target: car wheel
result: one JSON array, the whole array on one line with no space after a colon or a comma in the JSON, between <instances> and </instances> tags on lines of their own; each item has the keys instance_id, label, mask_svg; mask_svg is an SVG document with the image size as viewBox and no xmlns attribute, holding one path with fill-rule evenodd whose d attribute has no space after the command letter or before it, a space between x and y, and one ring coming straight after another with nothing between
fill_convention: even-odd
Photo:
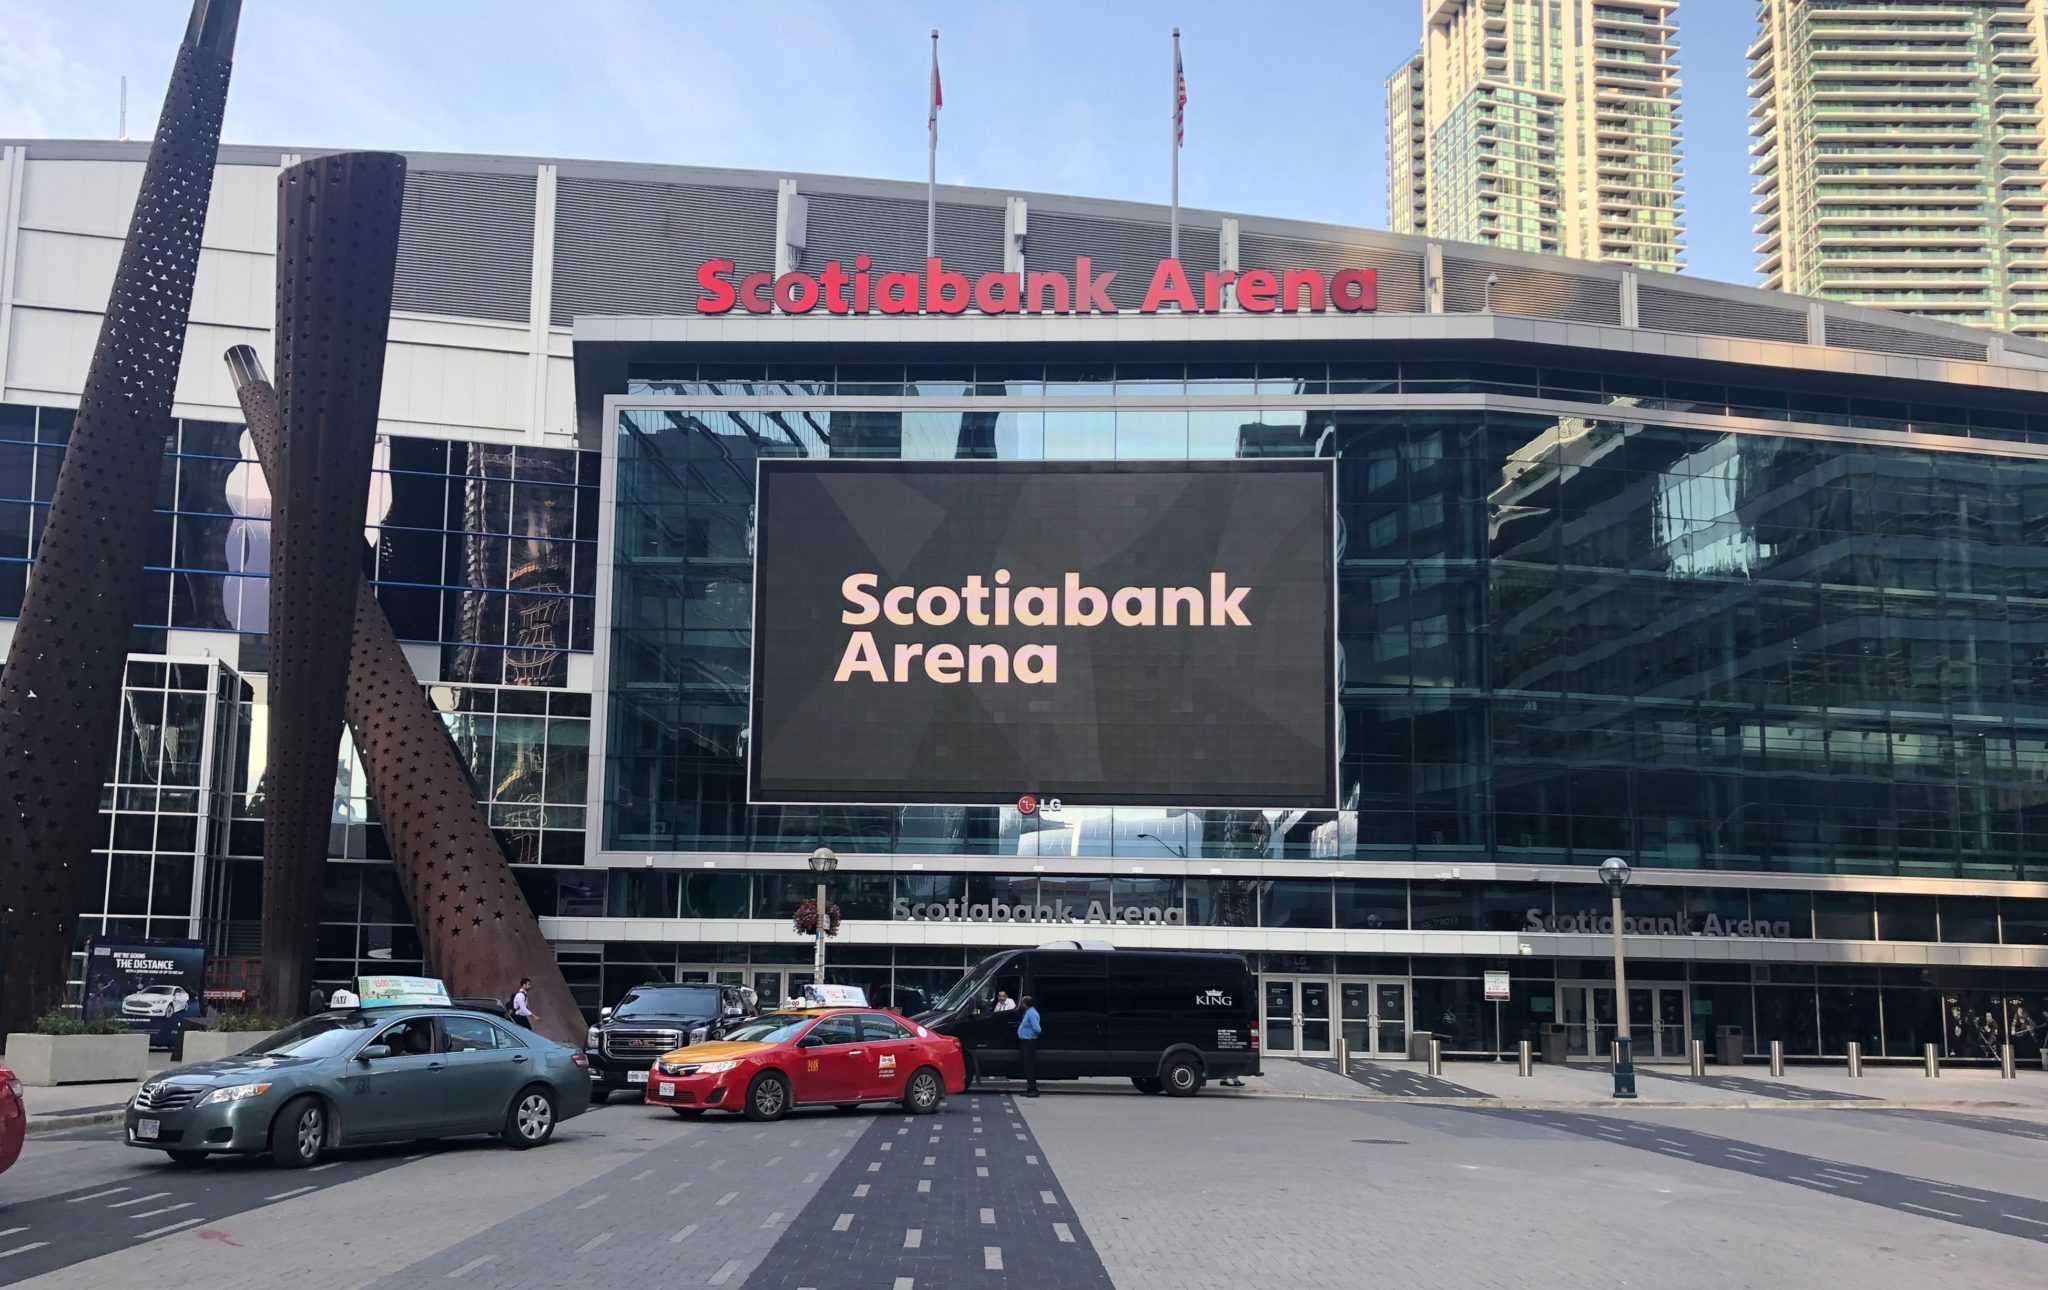
<instances>
[{"instance_id":1,"label":"car wheel","mask_svg":"<svg viewBox=\"0 0 2048 1290\"><path fill-rule=\"evenodd\" d=\"M1150 1095L1161 1094L1164 1090L1164 1083L1162 1079L1157 1077L1141 1077L1135 1076L1131 1078L1133 1084L1140 1092Z\"/></svg>"},{"instance_id":2,"label":"car wheel","mask_svg":"<svg viewBox=\"0 0 2048 1290\"><path fill-rule=\"evenodd\" d=\"M1183 1055L1175 1058L1168 1063L1161 1075L1165 1090L1169 1095L1179 1097L1191 1096L1199 1092L1205 1081L1200 1065L1191 1057Z\"/></svg>"},{"instance_id":3,"label":"car wheel","mask_svg":"<svg viewBox=\"0 0 2048 1290\"><path fill-rule=\"evenodd\" d=\"M743 1112L747 1119L757 1121L772 1121L781 1119L789 1112L791 1099L789 1085L779 1073L764 1072L753 1080L748 1087Z\"/></svg>"},{"instance_id":4,"label":"car wheel","mask_svg":"<svg viewBox=\"0 0 2048 1290\"><path fill-rule=\"evenodd\" d=\"M204 1163L208 1155L206 1151L184 1150L168 1150L166 1154L171 1165L184 1168L194 1168Z\"/></svg>"},{"instance_id":5,"label":"car wheel","mask_svg":"<svg viewBox=\"0 0 2048 1290\"><path fill-rule=\"evenodd\" d=\"M906 1111L919 1115L929 1115L937 1110L943 1098L944 1092L943 1084L935 1070L927 1066L914 1073L907 1084L903 1098L903 1105Z\"/></svg>"},{"instance_id":6,"label":"car wheel","mask_svg":"<svg viewBox=\"0 0 2048 1290\"><path fill-rule=\"evenodd\" d=\"M680 1117L688 1119L701 1119L705 1113L704 1108L670 1107L674 1114Z\"/></svg>"},{"instance_id":7,"label":"car wheel","mask_svg":"<svg viewBox=\"0 0 2048 1290\"><path fill-rule=\"evenodd\" d=\"M516 1149L526 1149L543 1145L551 1138L556 1122L556 1106L554 1096L545 1088L534 1085L523 1089L516 1095L508 1109L502 1137L506 1144Z\"/></svg>"},{"instance_id":8,"label":"car wheel","mask_svg":"<svg viewBox=\"0 0 2048 1290\"><path fill-rule=\"evenodd\" d=\"M316 1163L324 1152L328 1138L328 1118L324 1106L314 1097L301 1097L289 1102L273 1121L269 1142L271 1154L278 1165L284 1168L304 1168Z\"/></svg>"}]
</instances>

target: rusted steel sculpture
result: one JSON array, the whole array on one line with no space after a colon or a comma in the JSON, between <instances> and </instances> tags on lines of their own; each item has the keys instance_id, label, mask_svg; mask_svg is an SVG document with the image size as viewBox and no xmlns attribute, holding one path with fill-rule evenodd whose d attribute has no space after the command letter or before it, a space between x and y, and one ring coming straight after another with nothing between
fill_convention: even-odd
<instances>
[{"instance_id":1,"label":"rusted steel sculpture","mask_svg":"<svg viewBox=\"0 0 2048 1290\"><path fill-rule=\"evenodd\" d=\"M532 998L541 1031L564 1042L582 1043L584 1024L550 947L478 803L460 756L424 692L378 602L358 570L354 603L353 644L346 671L346 715L431 973L444 978L454 996L507 997L522 976L533 977ZM253 350L239 345L226 354L249 429L266 474L272 478L283 455L278 400ZM361 551L359 539L346 547L353 556Z\"/></svg>"},{"instance_id":2,"label":"rusted steel sculpture","mask_svg":"<svg viewBox=\"0 0 2048 1290\"><path fill-rule=\"evenodd\" d=\"M281 457L267 470L273 499L268 652L269 712L263 880L265 1005L273 1014L292 1015L302 1008L312 981L324 866L328 853L349 646L348 622L361 574L361 536L376 434L406 172L405 159L389 153L347 153L311 159L284 172L278 182L276 323L277 399L284 432Z\"/></svg>"},{"instance_id":3,"label":"rusted steel sculpture","mask_svg":"<svg viewBox=\"0 0 2048 1290\"><path fill-rule=\"evenodd\" d=\"M35 1015L62 1002L92 850L105 839L99 804L118 729L118 707L151 524L211 189L241 0L193 0L63 463L0 686L0 922L5 928L5 988L0 990L0 1028L26 1031Z\"/></svg>"}]
</instances>

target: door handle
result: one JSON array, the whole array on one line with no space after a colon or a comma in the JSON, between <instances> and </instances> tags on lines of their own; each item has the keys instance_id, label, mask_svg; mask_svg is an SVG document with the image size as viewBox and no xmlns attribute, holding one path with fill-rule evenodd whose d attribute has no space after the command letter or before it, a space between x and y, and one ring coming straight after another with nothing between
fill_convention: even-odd
<instances>
[{"instance_id":1,"label":"door handle","mask_svg":"<svg viewBox=\"0 0 2048 1290\"><path fill-rule=\"evenodd\" d=\"M512 1060L514 1064L524 1064L529 1060L525 1055L522 1054L513 1056Z\"/></svg>"},{"instance_id":2,"label":"door handle","mask_svg":"<svg viewBox=\"0 0 2048 1290\"><path fill-rule=\"evenodd\" d=\"M443 1069L443 1063L436 1061L428 1065L427 1069L430 1071L438 1071Z\"/></svg>"},{"instance_id":3,"label":"door handle","mask_svg":"<svg viewBox=\"0 0 2048 1290\"><path fill-rule=\"evenodd\" d=\"M859 1056L863 1054L863 1050L857 1048L849 1050L849 1056Z\"/></svg>"}]
</instances>

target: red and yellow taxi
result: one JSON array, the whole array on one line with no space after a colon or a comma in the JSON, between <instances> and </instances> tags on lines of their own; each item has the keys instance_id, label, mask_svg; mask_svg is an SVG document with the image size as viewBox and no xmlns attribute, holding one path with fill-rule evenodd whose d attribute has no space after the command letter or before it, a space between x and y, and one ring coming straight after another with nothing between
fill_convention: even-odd
<instances>
[{"instance_id":1,"label":"red and yellow taxi","mask_svg":"<svg viewBox=\"0 0 2048 1290\"><path fill-rule=\"evenodd\" d=\"M769 1012L729 1030L719 1040L672 1050L651 1069L644 1101L694 1119L710 1110L732 1111L758 1121L778 1120L800 1105L830 1105L848 1109L865 1102L896 1101L913 1114L932 1114L946 1095L964 1092L966 1080L963 1054L956 1038L935 1033L897 1014L874 1008L822 1008Z\"/></svg>"}]
</instances>

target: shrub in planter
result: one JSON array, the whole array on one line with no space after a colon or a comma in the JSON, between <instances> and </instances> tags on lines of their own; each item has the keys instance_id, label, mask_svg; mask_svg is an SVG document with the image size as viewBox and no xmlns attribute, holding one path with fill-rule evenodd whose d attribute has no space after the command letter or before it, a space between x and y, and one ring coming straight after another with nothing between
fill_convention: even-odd
<instances>
[{"instance_id":1,"label":"shrub in planter","mask_svg":"<svg viewBox=\"0 0 2048 1290\"><path fill-rule=\"evenodd\" d=\"M149 1037L144 1033L131 1030L117 1019L105 1018L88 1022L58 1009L38 1017L36 1031L7 1036L7 1062L24 1084L33 1086L139 1080L147 1071Z\"/></svg>"},{"instance_id":2,"label":"shrub in planter","mask_svg":"<svg viewBox=\"0 0 2048 1290\"><path fill-rule=\"evenodd\" d=\"M123 1035L132 1033L131 1028L119 1019L104 1017L87 1021L63 1009L52 1009L38 1017L34 1033L47 1036L110 1035Z\"/></svg>"}]
</instances>

